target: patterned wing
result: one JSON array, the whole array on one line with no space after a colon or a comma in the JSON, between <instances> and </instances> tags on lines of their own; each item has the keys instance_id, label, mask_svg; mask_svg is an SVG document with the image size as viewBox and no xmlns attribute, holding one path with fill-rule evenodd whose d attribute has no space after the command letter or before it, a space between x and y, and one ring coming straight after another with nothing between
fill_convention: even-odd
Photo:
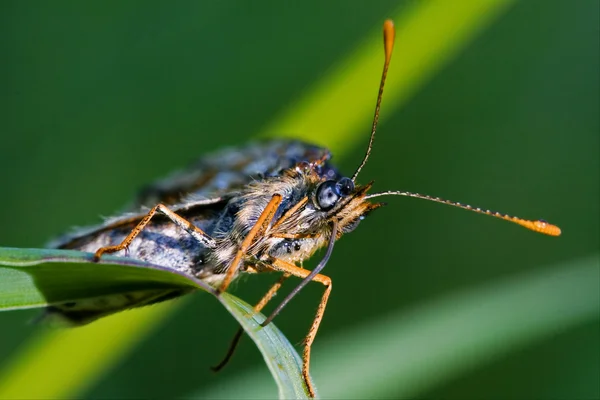
<instances>
[{"instance_id":1,"label":"patterned wing","mask_svg":"<svg viewBox=\"0 0 600 400\"><path fill-rule=\"evenodd\" d=\"M252 181L280 174L284 170L290 168L300 162L314 162L318 160L330 160L330 152L324 148L294 140L280 140L275 140L252 143L244 147L227 148L202 157L183 170L176 172L145 187L141 191L132 207L137 208L144 206L150 207L160 202L170 205L185 203L186 198L211 198L223 196L240 189ZM338 176L337 172L327 161L321 172L333 178Z\"/></svg>"},{"instance_id":2,"label":"patterned wing","mask_svg":"<svg viewBox=\"0 0 600 400\"><path fill-rule=\"evenodd\" d=\"M277 175L300 162L311 162L330 159L329 150L294 140L274 140L254 143L242 147L225 149L198 159L187 168L157 181L144 188L133 203L125 207L129 212L106 220L103 224L79 229L55 239L47 246L54 248L80 249L102 232L129 232L147 213L147 209L161 203L168 205L183 216L188 212L192 213L195 224L205 231L209 228L215 216L233 194L254 180ZM326 160L319 172L334 180L339 177L337 172Z\"/></svg>"}]
</instances>

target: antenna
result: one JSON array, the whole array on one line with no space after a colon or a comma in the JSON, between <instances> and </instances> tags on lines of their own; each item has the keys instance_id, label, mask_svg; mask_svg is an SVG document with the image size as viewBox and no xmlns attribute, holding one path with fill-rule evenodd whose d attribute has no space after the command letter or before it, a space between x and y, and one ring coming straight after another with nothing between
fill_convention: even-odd
<instances>
[{"instance_id":1,"label":"antenna","mask_svg":"<svg viewBox=\"0 0 600 400\"><path fill-rule=\"evenodd\" d=\"M354 182L359 173L366 163L371 152L378 122L384 86L392 53L395 36L395 29L393 23L393 21L388 19L384 23L383 27L384 41L385 59L384 66L380 83L374 116L369 143L364 157L360 165L352 177L352 181Z\"/></svg>"},{"instance_id":2,"label":"antenna","mask_svg":"<svg viewBox=\"0 0 600 400\"><path fill-rule=\"evenodd\" d=\"M396 191L385 191L387 192L376 193L366 196L365 199L369 199L381 196L392 195L404 196L422 199L444 204L487 215L515 223L533 231L552 236L559 236L561 233L561 229L557 226L551 224L544 220L527 220L501 213L489 210L484 210L480 208L467 205L457 202L442 199L438 197L433 197L416 193Z\"/></svg>"}]
</instances>

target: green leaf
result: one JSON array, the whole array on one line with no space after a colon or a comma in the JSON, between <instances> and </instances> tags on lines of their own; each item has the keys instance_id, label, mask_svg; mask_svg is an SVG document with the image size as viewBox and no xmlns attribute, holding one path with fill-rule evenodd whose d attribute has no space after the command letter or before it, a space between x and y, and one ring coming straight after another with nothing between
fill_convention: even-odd
<instances>
[{"instance_id":1,"label":"green leaf","mask_svg":"<svg viewBox=\"0 0 600 400\"><path fill-rule=\"evenodd\" d=\"M107 256L97 263L92 262L92 255L75 251L43 249L22 249L0 248L0 306L1 310L42 307L53 304L121 293L175 289L192 290L197 289L210 290L210 288L200 281L194 281L182 274L134 260Z\"/></svg>"},{"instance_id":2,"label":"green leaf","mask_svg":"<svg viewBox=\"0 0 600 400\"><path fill-rule=\"evenodd\" d=\"M24 308L43 307L54 304L103 296L144 291L164 291L181 290L185 292L199 290L214 293L210 287L198 279L161 267L135 260L110 256L105 257L99 262L92 262L92 254L73 251L38 249L22 249L0 248L0 310L11 310ZM309 398L301 372L301 360L294 348L273 323L262 329L259 324L266 318L261 314L253 312L252 307L234 296L224 293L220 296L215 296L241 325L260 350L278 386L280 398ZM11 390L5 386L1 391L3 397L11 397ZM34 366L28 365L30 372L34 372Z\"/></svg>"}]
</instances>

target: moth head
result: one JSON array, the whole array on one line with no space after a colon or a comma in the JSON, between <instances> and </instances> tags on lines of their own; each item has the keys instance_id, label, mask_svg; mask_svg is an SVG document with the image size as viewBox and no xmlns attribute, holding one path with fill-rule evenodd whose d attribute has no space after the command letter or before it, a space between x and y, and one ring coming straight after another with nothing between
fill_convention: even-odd
<instances>
[{"instance_id":1,"label":"moth head","mask_svg":"<svg viewBox=\"0 0 600 400\"><path fill-rule=\"evenodd\" d=\"M372 186L372 182L364 186L356 185L353 180L347 177L342 177L336 180L330 179L319 182L311 196L311 200L314 208L320 212L324 219L329 221L334 220L338 223L339 228L338 233L340 235L354 230L358 224L370 211L383 205L382 203L371 203L365 200L368 191Z\"/></svg>"},{"instance_id":2,"label":"moth head","mask_svg":"<svg viewBox=\"0 0 600 400\"><path fill-rule=\"evenodd\" d=\"M318 209L322 211L329 211L335 207L342 199L347 197L355 191L355 185L353 181L347 177L343 177L337 181L333 180L327 180L319 184L317 187L313 197L313 202Z\"/></svg>"}]
</instances>

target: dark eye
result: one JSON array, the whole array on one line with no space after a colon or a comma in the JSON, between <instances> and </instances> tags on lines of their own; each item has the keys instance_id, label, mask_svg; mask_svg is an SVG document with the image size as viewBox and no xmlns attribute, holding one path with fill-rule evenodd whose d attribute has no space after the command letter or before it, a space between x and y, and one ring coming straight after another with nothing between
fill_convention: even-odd
<instances>
[{"instance_id":1,"label":"dark eye","mask_svg":"<svg viewBox=\"0 0 600 400\"><path fill-rule=\"evenodd\" d=\"M337 191L337 182L329 180L331 181L326 181L320 184L316 192L316 202L319 208L324 211L327 211L333 208L340 197Z\"/></svg>"},{"instance_id":2,"label":"dark eye","mask_svg":"<svg viewBox=\"0 0 600 400\"><path fill-rule=\"evenodd\" d=\"M343 197L347 196L353 192L355 187L353 182L350 178L344 177L338 181L336 185L337 187L337 192Z\"/></svg>"}]
</instances>

